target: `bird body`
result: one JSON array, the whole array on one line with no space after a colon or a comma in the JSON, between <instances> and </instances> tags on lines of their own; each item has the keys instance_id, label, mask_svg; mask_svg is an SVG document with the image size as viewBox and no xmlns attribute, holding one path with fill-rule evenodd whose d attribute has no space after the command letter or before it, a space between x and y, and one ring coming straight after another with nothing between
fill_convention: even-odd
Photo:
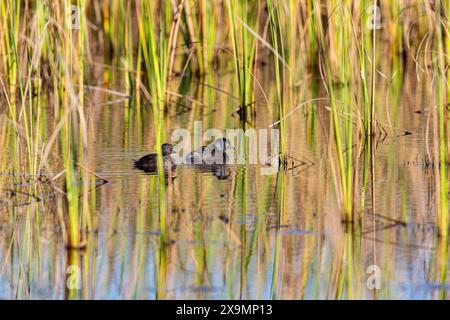
<instances>
[{"instance_id":1,"label":"bird body","mask_svg":"<svg viewBox=\"0 0 450 320\"><path fill-rule=\"evenodd\" d=\"M221 138L206 146L202 146L202 147L187 154L184 160L185 164L197 165L201 165L224 164L229 163L229 160L227 156L227 150L234 149L229 140L225 138Z\"/></svg>"},{"instance_id":2,"label":"bird body","mask_svg":"<svg viewBox=\"0 0 450 320\"><path fill-rule=\"evenodd\" d=\"M152 153L154 154L149 154L144 156L138 160L134 162L135 167L142 170L146 172L157 172L158 168L157 163L157 153ZM172 154L173 146L166 143L162 145L162 154L163 168L165 172L174 171L176 167L176 165L171 155Z\"/></svg>"},{"instance_id":3,"label":"bird body","mask_svg":"<svg viewBox=\"0 0 450 320\"><path fill-rule=\"evenodd\" d=\"M221 166L230 163L227 153L227 150L234 149L229 140L221 138L206 146L200 148L187 154L184 158L184 164L191 165L197 165L209 169L213 166ZM150 173L158 171L157 160L157 153L153 153L144 156L134 162L134 166L139 169ZM173 147L171 144L165 143L162 146L162 152L163 168L165 172L175 171L177 165L172 157ZM223 167L218 172L219 177L226 176L223 172ZM217 169L212 171L217 171Z\"/></svg>"}]
</instances>

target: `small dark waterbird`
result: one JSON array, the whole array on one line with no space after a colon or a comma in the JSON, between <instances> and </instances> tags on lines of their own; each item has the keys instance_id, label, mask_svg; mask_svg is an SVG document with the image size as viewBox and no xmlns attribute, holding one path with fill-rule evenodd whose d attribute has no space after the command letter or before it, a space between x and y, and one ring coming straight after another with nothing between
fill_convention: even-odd
<instances>
[{"instance_id":1,"label":"small dark waterbird","mask_svg":"<svg viewBox=\"0 0 450 320\"><path fill-rule=\"evenodd\" d=\"M229 140L225 138L221 138L216 140L212 143L206 146L203 146L200 148L187 154L184 160L185 164L191 164L204 166L205 165L222 164L226 164L230 162L230 160L227 155L227 150L235 149Z\"/></svg>"},{"instance_id":2,"label":"small dark waterbird","mask_svg":"<svg viewBox=\"0 0 450 320\"><path fill-rule=\"evenodd\" d=\"M138 160L134 162L135 167L146 172L157 172L158 168L157 167L157 153L152 153L154 154L149 154L144 156ZM162 155L163 167L165 172L174 171L176 167L176 165L171 156L173 150L173 146L165 142L162 146Z\"/></svg>"}]
</instances>

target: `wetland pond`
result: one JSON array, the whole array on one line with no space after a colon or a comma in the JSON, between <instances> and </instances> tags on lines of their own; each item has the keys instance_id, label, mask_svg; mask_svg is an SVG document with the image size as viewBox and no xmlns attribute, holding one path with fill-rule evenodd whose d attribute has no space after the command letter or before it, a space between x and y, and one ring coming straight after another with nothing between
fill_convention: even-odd
<instances>
[{"instance_id":1,"label":"wetland pond","mask_svg":"<svg viewBox=\"0 0 450 320\"><path fill-rule=\"evenodd\" d=\"M289 1L105 1L76 1L84 9L76 28L68 29L63 19L70 3L13 1L0 5L0 265L0 299L448 299L448 195L449 85L443 74L448 74L450 42L437 22L439 2L403 1L382 3L382 26L366 29L364 1L343 2ZM161 143L170 143L173 132L186 132L205 145L212 140L202 136L209 128L225 134L228 129L279 131L278 138L258 147L278 144L281 151L267 162L247 161L214 168L180 164L169 174L146 173L134 167L133 161L160 149ZM273 174L263 174L273 160L279 165ZM248 147L248 139L232 141L234 147ZM200 123L203 131L194 131Z\"/></svg>"}]
</instances>

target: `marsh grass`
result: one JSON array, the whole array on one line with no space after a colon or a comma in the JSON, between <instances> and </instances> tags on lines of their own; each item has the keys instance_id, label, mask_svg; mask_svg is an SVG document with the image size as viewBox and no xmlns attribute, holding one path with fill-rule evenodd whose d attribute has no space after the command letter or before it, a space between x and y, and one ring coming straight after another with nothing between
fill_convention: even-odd
<instances>
[{"instance_id":1,"label":"marsh grass","mask_svg":"<svg viewBox=\"0 0 450 320\"><path fill-rule=\"evenodd\" d=\"M164 245L166 241L166 216L165 179L162 160L161 146L164 141L164 117L166 97L166 93L167 73L168 69L167 58L169 54L169 31L166 26L170 25L170 21L165 21L171 15L169 2L160 1L156 3L144 1L138 1L136 7L136 13L139 30L139 36L144 64L146 68L148 85L152 101L154 123L156 136L155 142L156 146L158 174L158 200L160 220L161 236L161 241ZM160 22L159 33L154 23L154 19ZM164 264L164 255L162 259L159 264Z\"/></svg>"},{"instance_id":2,"label":"marsh grass","mask_svg":"<svg viewBox=\"0 0 450 320\"><path fill-rule=\"evenodd\" d=\"M309 146L320 150L319 137L322 129L328 138L325 157L331 166L333 184L322 188L335 192L339 218L347 224L363 220L367 208L366 197L371 196L372 213L376 213L377 140L385 132L394 140L399 131L395 126L404 111L398 101L375 99L386 82L395 97L404 85L403 70L412 64L418 78L430 74L434 77L429 96L435 97L431 123L433 132L429 137L433 150L434 187L436 191L436 219L440 234L445 240L448 235L448 163L449 159L448 120L449 83L450 71L449 2L424 3L417 1L385 3L377 0L345 1L216 0L143 1L105 0L100 4L92 0L62 1L9 0L0 2L0 124L0 145L7 158L0 165L0 172L9 174L14 178L2 183L5 190L28 178L34 182L26 186L26 194L38 197L48 188L59 195L57 213L68 250L67 263L81 265L78 249L90 250L90 236L98 226L93 213L96 208L96 155L91 144L97 134L91 130L98 109L89 102L93 95L86 87L106 89L108 104L116 85L126 106L121 119L125 122L124 137L126 148L132 145L135 136L140 146L145 132L151 132L151 147L158 155L158 174L139 187L139 197L153 199L157 193L157 207L153 202L148 208L140 207L136 229L143 233L149 221L160 229L159 246L154 260L158 266L156 298L164 298L170 258L170 187L162 168L161 144L168 141L172 115L186 112L189 124L200 115L207 124L220 123L223 127L236 126L246 129L277 122L280 133L280 162L293 152L303 153L294 122L302 116L295 106L304 103L306 87L310 87L314 99L327 100L326 104L311 102L304 108L308 118L306 133ZM264 191L259 197L258 220L253 234L249 234L244 224L239 228L240 258L227 264L232 276L240 272L239 296L244 297L248 282L251 256L262 241L268 246L268 239L256 232L263 229L262 217L269 188L276 188L277 231L273 245L270 298L279 298L284 244L280 228L285 221L289 191L287 173L280 170L274 182L267 180ZM52 206L45 202L26 208L24 229L20 239L21 261L24 265L40 254L42 225L39 213ZM341 265L337 271L337 297L353 296L353 233L351 228L347 230L341 261L348 261L346 269ZM235 176L234 187L240 219L244 221L250 208L248 193L252 191L254 172L247 168ZM212 255L205 244L194 249L198 287L204 282L208 261ZM21 268L17 298L29 295L26 286L37 270ZM137 244L137 258L133 265L140 275L146 258L146 244L141 239ZM367 10L369 6L381 7L382 29L367 28L374 13ZM79 28L71 29L68 23L72 18L72 4L80 10ZM233 69L233 79L219 88L220 78ZM194 228L195 240L206 241L202 232L202 223ZM188 97L187 93L194 84L198 84L197 97ZM141 279L137 278L133 297L139 297ZM406 223L408 207L402 203L402 221ZM187 111L172 101L187 103ZM18 209L14 209L13 222L18 222ZM100 78L94 70L104 64ZM268 74L270 85L260 81ZM74 292L67 292L68 298L78 298ZM447 257L447 247L442 246L442 256ZM402 189L403 199L408 199L406 189ZM147 217L156 210L157 217Z\"/></svg>"},{"instance_id":3,"label":"marsh grass","mask_svg":"<svg viewBox=\"0 0 450 320\"><path fill-rule=\"evenodd\" d=\"M261 4L260 0L254 2L250 2L239 0L227 0L228 11L234 59L235 69L239 91L241 120L245 128L248 124L253 125L254 121L254 87L255 87L253 74L257 44L256 38L249 32L248 28L254 30L258 30L259 17Z\"/></svg>"}]
</instances>

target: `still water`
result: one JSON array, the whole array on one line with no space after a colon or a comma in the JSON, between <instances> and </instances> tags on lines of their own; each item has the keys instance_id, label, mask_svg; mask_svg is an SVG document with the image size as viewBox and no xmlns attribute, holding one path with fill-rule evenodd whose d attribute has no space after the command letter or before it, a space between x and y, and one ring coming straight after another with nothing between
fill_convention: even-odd
<instances>
[{"instance_id":1,"label":"still water","mask_svg":"<svg viewBox=\"0 0 450 320\"><path fill-rule=\"evenodd\" d=\"M282 172L285 204L282 217L280 213L277 176L260 175L261 165L231 165L220 179L213 172L180 165L167 185L167 214L168 238L165 245L161 245L157 203L157 177L134 169L132 161L154 150L153 120L149 106L143 106L141 111L121 100L111 103L116 97L104 92L91 92L87 113L90 131L89 147L93 154L89 169L108 182L104 183L98 177L89 194L91 231L87 233L86 249L77 251L65 249L60 221L65 211L61 193L27 176L12 176L7 165L2 165L0 203L0 298L5 299L255 299L427 299L448 298L450 285L447 279L447 246L437 234L433 169L426 166L428 147L426 139L429 104L426 78L419 82L411 72L406 71L402 85L391 91L381 86L376 99L380 110L393 110L389 118L381 111L378 120L397 129L375 139L373 179L369 173L364 186L364 172L369 170L359 144L354 146L355 178L358 182L355 205L359 221L353 228L342 222L331 163L335 159L330 150L330 115L326 101L317 101L293 113L288 120L288 154L293 158L290 170ZM240 124L237 111L238 100L229 93L235 90L231 70L218 82L221 92L194 82L190 84L175 83L190 100L173 96L167 122L166 141L175 128L192 129L194 121L202 121L204 128L238 128ZM310 89L310 83L297 93L299 102L323 95L320 91ZM267 128L277 117L262 111L257 117L256 128ZM0 156L2 163L8 164L10 154L5 149ZM44 176L58 180L58 173L47 169ZM268 98L272 102L274 86L268 85ZM27 190L37 184L37 194L30 195ZM2 113L1 126L10 125ZM265 104L264 99L258 96L258 103Z\"/></svg>"}]
</instances>

